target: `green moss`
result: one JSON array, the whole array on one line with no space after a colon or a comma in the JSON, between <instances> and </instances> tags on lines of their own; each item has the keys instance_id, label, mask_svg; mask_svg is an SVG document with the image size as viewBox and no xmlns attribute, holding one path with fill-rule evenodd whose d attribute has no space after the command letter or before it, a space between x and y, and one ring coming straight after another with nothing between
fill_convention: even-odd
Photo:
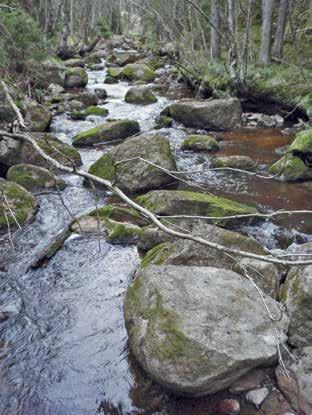
<instances>
[{"instance_id":1,"label":"green moss","mask_svg":"<svg viewBox=\"0 0 312 415\"><path fill-rule=\"evenodd\" d=\"M149 266L150 265L162 265L170 255L170 245L166 243L164 243L156 246L147 252L141 263L141 268L143 269Z\"/></svg>"},{"instance_id":2,"label":"green moss","mask_svg":"<svg viewBox=\"0 0 312 415\"><path fill-rule=\"evenodd\" d=\"M98 126L82 132L77 135L73 138L73 144L80 142L81 142L84 140L86 140L95 136L101 131L101 126Z\"/></svg>"},{"instance_id":3,"label":"green moss","mask_svg":"<svg viewBox=\"0 0 312 415\"><path fill-rule=\"evenodd\" d=\"M274 175L279 175L280 179L284 181L289 181L289 182L306 179L310 177L310 175L312 179L312 169L307 166L299 157L295 157L289 154L286 155L288 156L284 156L270 167L269 172Z\"/></svg>"},{"instance_id":4,"label":"green moss","mask_svg":"<svg viewBox=\"0 0 312 415\"><path fill-rule=\"evenodd\" d=\"M312 128L310 128L297 134L295 139L291 145L290 144L289 151L294 154L298 154L312 153Z\"/></svg>"},{"instance_id":5,"label":"green moss","mask_svg":"<svg viewBox=\"0 0 312 415\"><path fill-rule=\"evenodd\" d=\"M155 124L155 129L169 128L172 127L173 121L173 119L169 117L165 116L160 116L156 119Z\"/></svg>"},{"instance_id":6,"label":"green moss","mask_svg":"<svg viewBox=\"0 0 312 415\"><path fill-rule=\"evenodd\" d=\"M141 80L147 82L153 81L154 80L156 75L154 71L146 65L144 64L127 64L123 69L123 75L128 79L133 81L134 80Z\"/></svg>"},{"instance_id":7,"label":"green moss","mask_svg":"<svg viewBox=\"0 0 312 415\"><path fill-rule=\"evenodd\" d=\"M121 78L123 71L123 69L118 67L109 67L107 70L107 76L116 80Z\"/></svg>"},{"instance_id":8,"label":"green moss","mask_svg":"<svg viewBox=\"0 0 312 415\"><path fill-rule=\"evenodd\" d=\"M95 106L90 106L85 109L86 110L80 111L74 111L71 113L71 117L74 119L83 120L88 116L92 115L105 117L106 116L108 115L108 111L106 108L102 108Z\"/></svg>"},{"instance_id":9,"label":"green moss","mask_svg":"<svg viewBox=\"0 0 312 415\"><path fill-rule=\"evenodd\" d=\"M182 149L187 150L208 151L217 151L221 148L220 147L218 143L213 137L202 135L190 135L183 141L182 145Z\"/></svg>"},{"instance_id":10,"label":"green moss","mask_svg":"<svg viewBox=\"0 0 312 415\"><path fill-rule=\"evenodd\" d=\"M139 214L135 209L121 206L113 205L107 205L90 213L91 216L95 216L99 215L100 218L107 218L122 222L128 222L136 225L141 226L145 225L148 221Z\"/></svg>"},{"instance_id":11,"label":"green moss","mask_svg":"<svg viewBox=\"0 0 312 415\"><path fill-rule=\"evenodd\" d=\"M68 145L63 143L51 135L46 135L44 136L35 137L38 144L43 151L50 156L54 157L57 160L66 165L72 166L72 163L68 159L72 160L77 166L81 165L82 163L80 155L78 151L72 147ZM61 157L60 153L64 154L65 157ZM54 151L53 146L55 149Z\"/></svg>"},{"instance_id":12,"label":"green moss","mask_svg":"<svg viewBox=\"0 0 312 415\"><path fill-rule=\"evenodd\" d=\"M86 86L88 83L88 75L86 71L82 68L76 67L74 68L67 68L66 73L66 82L67 80L67 79L73 76L76 76L80 78L81 82L80 81L81 86Z\"/></svg>"},{"instance_id":13,"label":"green moss","mask_svg":"<svg viewBox=\"0 0 312 415\"><path fill-rule=\"evenodd\" d=\"M110 154L105 154L90 167L89 172L89 173L106 180L112 181L115 177L115 173L116 173L115 167L113 159Z\"/></svg>"},{"instance_id":14,"label":"green moss","mask_svg":"<svg viewBox=\"0 0 312 415\"><path fill-rule=\"evenodd\" d=\"M141 232L142 232L140 228L132 225L126 224L116 224L113 228L110 234L109 233L108 241L112 243L123 244L129 244L136 243L137 240Z\"/></svg>"}]
</instances>

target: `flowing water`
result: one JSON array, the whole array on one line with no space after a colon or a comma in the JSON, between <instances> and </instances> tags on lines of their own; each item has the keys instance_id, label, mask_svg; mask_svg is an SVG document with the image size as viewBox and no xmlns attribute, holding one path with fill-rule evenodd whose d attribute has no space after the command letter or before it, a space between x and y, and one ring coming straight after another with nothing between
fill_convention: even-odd
<instances>
[{"instance_id":1,"label":"flowing water","mask_svg":"<svg viewBox=\"0 0 312 415\"><path fill-rule=\"evenodd\" d=\"M35 221L14 236L14 252L5 236L0 240L2 268L6 270L0 274L0 310L7 313L8 319L0 324L0 415L86 415L100 413L111 415L135 414L184 415L210 415L217 397L198 399L183 399L172 397L148 379L129 355L123 317L123 295L141 261L135 247L112 246L101 240L91 237L72 235L54 257L35 271L30 266L35 256L61 231L69 224L73 215L80 215L94 208L96 201L92 191L83 187L81 179L63 175L69 186L61 194L51 193L38 195L40 208ZM267 181L236 173L207 172L189 175L212 192L257 206L267 212L279 209L308 209L312 186L307 184L285 184L275 181ZM253 157L263 170L278 157L275 150L286 145L293 138L277 130L245 129L221 135L221 155L241 154ZM160 97L156 104L144 107L127 104L123 100L129 85L122 82L115 85L103 85L105 71L89 73L89 89L104 88L108 91L107 103L103 106L109 110L109 118L129 118L139 121L142 131L152 135L155 118L170 101L168 97ZM279 222L266 222L256 227L245 227L243 231L256 237L270 248L285 248L292 243L312 240L312 221L306 216L295 222L287 217ZM168 137L176 157L178 168L185 170L204 169L210 166L211 156L180 151L180 144L189 131L175 124L174 128L164 129L159 132ZM52 130L60 139L69 143L76 133L102 122L104 118L92 117L85 121L72 121L65 114L54 118ZM85 168L102 155L106 148L80 150ZM107 194L101 192L100 203L104 205Z\"/></svg>"}]
</instances>

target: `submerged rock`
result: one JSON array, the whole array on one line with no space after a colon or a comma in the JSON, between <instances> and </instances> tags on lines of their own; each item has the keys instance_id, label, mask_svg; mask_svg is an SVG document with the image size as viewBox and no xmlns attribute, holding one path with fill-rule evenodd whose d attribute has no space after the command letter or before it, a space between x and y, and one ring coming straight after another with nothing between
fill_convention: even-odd
<instances>
[{"instance_id":1,"label":"submerged rock","mask_svg":"<svg viewBox=\"0 0 312 415\"><path fill-rule=\"evenodd\" d=\"M171 105L167 110L173 119L183 124L187 127L194 128L208 129L217 131L234 129L241 126L242 110L239 100L235 98L231 98L229 99L223 99L207 101L191 101L189 100L181 101Z\"/></svg>"},{"instance_id":2,"label":"submerged rock","mask_svg":"<svg viewBox=\"0 0 312 415\"><path fill-rule=\"evenodd\" d=\"M4 136L0 142L0 164L6 169L17 164L30 164L41 167L56 169L52 166L50 166L48 162L38 153L34 149L30 143L20 141L10 138L4 138ZM32 136L44 152L66 166L72 166L74 164L79 167L82 163L80 155L76 149L67 144L63 143L51 134L37 134Z\"/></svg>"},{"instance_id":3,"label":"submerged rock","mask_svg":"<svg viewBox=\"0 0 312 415\"><path fill-rule=\"evenodd\" d=\"M1 201L0 206L0 231L7 231L9 222L10 227L16 228L17 225L12 213L13 212L16 219L20 226L30 221L34 216L37 210L38 206L36 198L24 188L17 184L0 178L0 197Z\"/></svg>"},{"instance_id":4,"label":"submerged rock","mask_svg":"<svg viewBox=\"0 0 312 415\"><path fill-rule=\"evenodd\" d=\"M115 121L110 121L83 132L73 137L73 145L78 147L91 145L99 143L106 142L122 140L136 134L140 132L140 127L137 121L127 120L117 120Z\"/></svg>"},{"instance_id":5,"label":"submerged rock","mask_svg":"<svg viewBox=\"0 0 312 415\"><path fill-rule=\"evenodd\" d=\"M176 165L167 138L160 136L142 136L129 139L113 149L98 160L91 166L89 172L104 179L112 180L123 190L130 193L135 193L159 188L173 182L174 178L157 168L136 158L140 157L168 170L176 170ZM135 159L126 163L121 163L116 165L120 160Z\"/></svg>"},{"instance_id":6,"label":"submerged rock","mask_svg":"<svg viewBox=\"0 0 312 415\"><path fill-rule=\"evenodd\" d=\"M29 191L37 191L45 189L64 189L65 185L64 181L60 179L47 169L28 164L18 164L20 165L15 165L10 168L7 173L7 180L14 182L20 185Z\"/></svg>"},{"instance_id":7,"label":"submerged rock","mask_svg":"<svg viewBox=\"0 0 312 415\"><path fill-rule=\"evenodd\" d=\"M237 202L210 194L187 191L179 191L159 190L150 192L138 198L138 202L158 215L167 216L177 215L204 216L214 217L211 222L219 225L228 226L239 223L249 223L254 222L255 218L239 218L221 219L225 216L232 216L258 213L257 209L252 207L241 204Z\"/></svg>"},{"instance_id":8,"label":"submerged rock","mask_svg":"<svg viewBox=\"0 0 312 415\"><path fill-rule=\"evenodd\" d=\"M146 87L131 87L126 94L125 98L125 102L140 105L146 105L150 104L155 103L157 102L157 98L153 93L151 89Z\"/></svg>"},{"instance_id":9,"label":"submerged rock","mask_svg":"<svg viewBox=\"0 0 312 415\"><path fill-rule=\"evenodd\" d=\"M200 396L214 393L225 389L242 376L257 367L276 363L278 359L277 354L275 328L279 332L281 342L285 342L288 320L285 313L279 322L272 322L268 317L261 299L255 295L254 289L249 282L234 272L221 269L204 267L166 266L153 266L139 272L137 278L127 291L124 309L130 347L139 363L152 378L177 394L192 396ZM279 305L272 298L267 298L267 302L272 312L280 313Z\"/></svg>"},{"instance_id":10,"label":"submerged rock","mask_svg":"<svg viewBox=\"0 0 312 415\"><path fill-rule=\"evenodd\" d=\"M213 152L217 151L220 149L220 145L218 143L213 137L205 135L189 135L182 143L182 147L181 145L182 150L187 150Z\"/></svg>"},{"instance_id":11,"label":"submerged rock","mask_svg":"<svg viewBox=\"0 0 312 415\"><path fill-rule=\"evenodd\" d=\"M78 67L79 68L74 67L76 68L68 69L67 71L65 81L65 87L68 88L81 88L85 87L88 83L88 76L87 72L83 69Z\"/></svg>"},{"instance_id":12,"label":"submerged rock","mask_svg":"<svg viewBox=\"0 0 312 415\"><path fill-rule=\"evenodd\" d=\"M247 156L229 156L225 157L216 157L212 162L212 166L216 168L227 168L240 169L244 170L251 171L255 170L257 166L256 162L249 157Z\"/></svg>"},{"instance_id":13,"label":"submerged rock","mask_svg":"<svg viewBox=\"0 0 312 415\"><path fill-rule=\"evenodd\" d=\"M135 64L129 64L124 67L122 71L122 76L131 81L136 81L151 82L155 79L156 75L156 74L151 68L144 64L137 64L133 63Z\"/></svg>"}]
</instances>

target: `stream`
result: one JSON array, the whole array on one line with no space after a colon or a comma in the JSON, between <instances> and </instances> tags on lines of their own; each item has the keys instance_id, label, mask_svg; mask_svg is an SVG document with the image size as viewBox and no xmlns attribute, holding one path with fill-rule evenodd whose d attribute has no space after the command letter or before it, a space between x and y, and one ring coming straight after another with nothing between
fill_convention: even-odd
<instances>
[{"instance_id":1,"label":"stream","mask_svg":"<svg viewBox=\"0 0 312 415\"><path fill-rule=\"evenodd\" d=\"M6 272L0 272L0 308L10 317L0 325L0 415L88 415L100 413L109 415L140 414L177 415L210 415L216 398L186 399L173 397L146 377L129 354L123 316L123 295L141 261L135 247L109 245L103 238L100 251L98 237L71 235L57 254L39 269L30 269L33 258L48 244L50 240L70 223L72 216L84 214L94 208L96 201L93 191L84 187L80 178L61 175L68 185L62 193L62 198L55 192L38 195L40 208L35 221L14 235L14 252L5 236L0 241L0 263L7 267ZM277 181L261 179L236 173L220 172L206 172L189 175L208 190L244 203L255 205L262 211L269 212L279 209L310 209L308 195L312 189L311 183L285 184ZM278 158L275 151L289 143L293 137L278 130L245 128L234 132L217 134L222 139L220 155L248 155L258 162L261 171L265 172L268 165ZM158 103L143 107L125 103L124 98L129 86L126 82L110 85L104 84L105 71L89 71L89 91L103 87L108 93L107 103L102 106L109 110L109 118L129 118L139 121L143 133L155 134L153 128L156 116L172 101L170 96L158 96ZM241 231L256 238L270 249L286 249L292 244L312 241L312 220L306 217L294 219L285 217L279 221L268 221L256 226L242 228ZM208 168L212 156L180 151L180 143L190 131L178 125L173 128L163 129L158 132L169 138L179 170L193 170L195 165L203 169ZM73 121L64 114L54 117L51 131L63 141L69 143L75 134L103 122L104 118L90 117L85 121ZM80 150L85 170L102 155L106 148ZM108 195L103 192L98 194L102 205Z\"/></svg>"}]
</instances>

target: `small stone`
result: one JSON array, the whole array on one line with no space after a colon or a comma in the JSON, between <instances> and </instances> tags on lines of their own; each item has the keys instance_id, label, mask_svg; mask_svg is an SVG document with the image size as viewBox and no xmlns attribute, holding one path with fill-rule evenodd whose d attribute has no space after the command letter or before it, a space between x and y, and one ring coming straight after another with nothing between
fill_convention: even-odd
<instances>
[{"instance_id":1,"label":"small stone","mask_svg":"<svg viewBox=\"0 0 312 415\"><path fill-rule=\"evenodd\" d=\"M262 388L260 389L254 390L247 393L246 397L247 401L253 404L259 409L266 398L268 396L269 392L267 388Z\"/></svg>"},{"instance_id":2,"label":"small stone","mask_svg":"<svg viewBox=\"0 0 312 415\"><path fill-rule=\"evenodd\" d=\"M255 370L247 374L247 375L240 379L236 382L230 387L229 391L234 394L238 394L259 388L264 380L266 376L266 374L265 370L261 369L257 370Z\"/></svg>"},{"instance_id":3,"label":"small stone","mask_svg":"<svg viewBox=\"0 0 312 415\"><path fill-rule=\"evenodd\" d=\"M240 414L240 405L238 401L234 399L227 399L220 401L217 407L217 413L220 415L233 415Z\"/></svg>"}]
</instances>

